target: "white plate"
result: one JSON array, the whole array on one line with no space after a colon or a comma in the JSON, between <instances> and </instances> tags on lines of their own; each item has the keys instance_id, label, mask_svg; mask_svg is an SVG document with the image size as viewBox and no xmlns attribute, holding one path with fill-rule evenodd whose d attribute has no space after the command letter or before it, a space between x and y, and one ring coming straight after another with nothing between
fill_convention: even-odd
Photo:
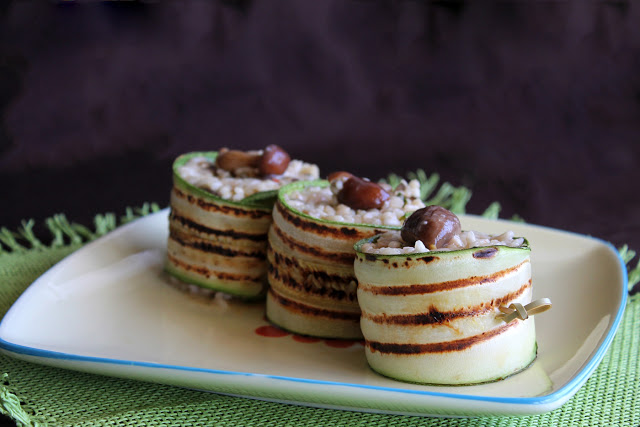
<instances>
[{"instance_id":1,"label":"white plate","mask_svg":"<svg viewBox=\"0 0 640 427\"><path fill-rule=\"evenodd\" d=\"M125 377L229 394L321 407L415 415L510 415L542 413L559 407L575 394L599 364L616 331L626 303L627 275L622 261L613 246L597 239L541 227L465 216L461 217L463 228L499 232L511 229L531 242L534 298L550 297L554 305L552 310L536 317L539 350L536 362L526 371L499 382L474 386L447 387L414 385L381 377L368 368L360 342L344 348L331 347L332 341L300 342L292 335L266 338L255 331L269 324L263 317L263 304L232 303L227 306L182 294L170 285L162 270L168 226L166 209L122 227L75 252L45 273L24 292L0 323L0 350L17 358L43 364L118 377Z\"/></svg>"}]
</instances>

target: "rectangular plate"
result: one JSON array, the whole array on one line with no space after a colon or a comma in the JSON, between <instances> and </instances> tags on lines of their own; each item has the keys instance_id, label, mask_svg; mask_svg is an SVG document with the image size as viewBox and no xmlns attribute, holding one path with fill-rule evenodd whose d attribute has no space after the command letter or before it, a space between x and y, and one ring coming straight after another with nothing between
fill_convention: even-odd
<instances>
[{"instance_id":1,"label":"rectangular plate","mask_svg":"<svg viewBox=\"0 0 640 427\"><path fill-rule=\"evenodd\" d=\"M549 297L554 304L553 309L536 317L539 350L536 362L524 372L491 384L452 387L409 384L382 377L368 368L361 343L326 340L305 340L290 334L272 338L257 332L268 327L263 304L207 300L185 294L172 287L162 268L168 229L167 209L119 228L68 256L35 281L18 299L0 323L0 349L8 355L32 362L111 376L131 378L215 392L310 406L399 414L463 416L474 415L517 415L541 413L558 408L577 392L599 364L620 322L627 299L627 278L625 265L612 245L594 238L532 225L461 216L462 228L498 233L511 229L531 243L534 298Z\"/></svg>"}]
</instances>

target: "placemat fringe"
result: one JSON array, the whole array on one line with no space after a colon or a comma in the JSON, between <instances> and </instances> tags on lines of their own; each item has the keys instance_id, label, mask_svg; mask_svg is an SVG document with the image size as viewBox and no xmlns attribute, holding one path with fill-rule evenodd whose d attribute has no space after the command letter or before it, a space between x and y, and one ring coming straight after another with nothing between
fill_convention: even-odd
<instances>
[{"instance_id":1,"label":"placemat fringe","mask_svg":"<svg viewBox=\"0 0 640 427\"><path fill-rule=\"evenodd\" d=\"M19 243L16 239L16 233L12 232L5 227L1 227L0 230L0 253L5 252L22 252L28 249ZM3 243L7 248L8 246L8 250L1 248Z\"/></svg>"},{"instance_id":2,"label":"placemat fringe","mask_svg":"<svg viewBox=\"0 0 640 427\"><path fill-rule=\"evenodd\" d=\"M2 383L0 383L0 413L11 418L19 426L32 426L37 427L46 425L47 424L27 413L23 408L19 397L10 391L8 385L8 374L4 373L2 376Z\"/></svg>"},{"instance_id":3,"label":"placemat fringe","mask_svg":"<svg viewBox=\"0 0 640 427\"><path fill-rule=\"evenodd\" d=\"M65 214L59 213L45 219L46 226L52 236L50 243L46 244L35 235L34 228L36 224L34 219L22 220L20 228L16 231L12 231L5 227L0 228L0 255L12 253L21 253L32 250L43 250L49 248L55 248L88 242L104 235L113 230L118 226L160 210L160 206L156 203L147 203L139 207L127 207L124 215L119 218L113 213L96 214L94 218L94 231L83 225L69 221Z\"/></svg>"},{"instance_id":4,"label":"placemat fringe","mask_svg":"<svg viewBox=\"0 0 640 427\"><path fill-rule=\"evenodd\" d=\"M632 295L632 298L637 298L638 295L640 295L640 289L634 291L634 286L640 282L640 256L638 259L635 267L633 267L631 262L636 255L636 251L632 250L626 244L618 249L621 257L627 268L628 280L628 287L630 295Z\"/></svg>"}]
</instances>

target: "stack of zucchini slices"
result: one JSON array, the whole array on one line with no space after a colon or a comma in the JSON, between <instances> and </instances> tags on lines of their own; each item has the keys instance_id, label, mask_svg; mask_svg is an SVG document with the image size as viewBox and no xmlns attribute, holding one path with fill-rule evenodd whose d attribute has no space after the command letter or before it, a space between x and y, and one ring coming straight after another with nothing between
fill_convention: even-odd
<instances>
[{"instance_id":1,"label":"stack of zucchini slices","mask_svg":"<svg viewBox=\"0 0 640 427\"><path fill-rule=\"evenodd\" d=\"M361 326L365 339L365 353L370 366L379 373L402 381L435 384L460 385L498 380L525 369L537 356L534 318L504 322L501 310L514 303L522 306L530 303L532 295L530 249L524 238L514 238L515 246L500 244L478 247L447 248L448 240L461 231L458 225L430 231L424 229L441 220L426 213L445 209L431 206L415 212L405 223L401 236L409 236L409 241L403 241L406 250L364 250L381 239L380 235L356 243L357 258L354 267L358 283L358 300L362 311ZM405 232L410 225L422 227L423 231ZM416 234L423 237L414 248Z\"/></svg>"},{"instance_id":2,"label":"stack of zucchini slices","mask_svg":"<svg viewBox=\"0 0 640 427\"><path fill-rule=\"evenodd\" d=\"M196 162L196 167L211 175L221 164L218 152L194 152L177 157L173 165L173 185L170 201L171 211L169 221L168 255L165 266L167 272L182 282L196 285L208 290L217 291L247 299L263 299L267 288L267 233L272 220L271 212L277 193L277 189L258 191L239 200L222 197L209 188L197 185L197 180L188 180L180 170L190 162ZM262 168L269 172L284 173L289 163L288 155L284 154L279 148L269 151L271 146L261 152L249 152L223 151L226 155L223 164L227 169L250 170ZM317 177L318 173L316 166L298 162L306 172L301 178ZM261 174L271 187L279 187L279 174ZM282 157L271 156L271 163L264 166L259 164L270 151ZM273 162L278 162L279 169L274 169Z\"/></svg>"},{"instance_id":3,"label":"stack of zucchini slices","mask_svg":"<svg viewBox=\"0 0 640 427\"><path fill-rule=\"evenodd\" d=\"M355 253L352 246L359 240L374 235L378 230L371 226L339 223L315 218L290 206L286 198L288 193L303 190L307 187L328 187L329 181L291 183L282 189L273 212L274 221L269 232L269 290L266 309L267 318L278 326L299 334L329 338L361 339L360 321L360 310L356 296L356 279L353 272Z\"/></svg>"},{"instance_id":4,"label":"stack of zucchini slices","mask_svg":"<svg viewBox=\"0 0 640 427\"><path fill-rule=\"evenodd\" d=\"M289 195L326 192L337 181L330 177L330 181L299 182L287 185L281 189L273 213L274 220L269 233L269 280L270 288L267 296L266 315L271 322L285 329L299 334L326 338L361 339L360 312L356 293L357 283L353 268L356 253L352 247L357 241L393 227L382 224L367 224L332 220L333 216L324 216L305 209L293 207ZM341 185L349 178L358 184L356 191L360 196L368 191L381 192L376 184L365 182L344 172L342 177L337 178ZM341 200L356 206L361 211L369 210L375 216L377 207L356 204L349 200ZM422 206L421 200L400 202L408 206L412 203ZM336 205L337 200L324 200L329 206Z\"/></svg>"}]
</instances>

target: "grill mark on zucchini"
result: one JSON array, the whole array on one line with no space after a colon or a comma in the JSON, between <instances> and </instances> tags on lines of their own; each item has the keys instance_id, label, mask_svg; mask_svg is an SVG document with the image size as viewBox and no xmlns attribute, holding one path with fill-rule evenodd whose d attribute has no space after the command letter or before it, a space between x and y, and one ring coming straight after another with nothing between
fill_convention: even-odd
<instances>
[{"instance_id":1,"label":"grill mark on zucchini","mask_svg":"<svg viewBox=\"0 0 640 427\"><path fill-rule=\"evenodd\" d=\"M277 303L291 311L297 312L304 315L319 316L325 317L337 320L342 320L351 321L358 324L360 317L360 313L357 313L324 309L311 306L294 301L277 294L273 289L269 289L269 293Z\"/></svg>"},{"instance_id":2,"label":"grill mark on zucchini","mask_svg":"<svg viewBox=\"0 0 640 427\"><path fill-rule=\"evenodd\" d=\"M498 252L498 248L493 248L482 249L477 251L472 254L473 258L478 259L490 259L494 257Z\"/></svg>"},{"instance_id":3,"label":"grill mark on zucchini","mask_svg":"<svg viewBox=\"0 0 640 427\"><path fill-rule=\"evenodd\" d=\"M257 284L262 284L263 282L261 277L255 278L257 277L246 275L221 272L211 270L205 267L193 265L182 261L175 257L169 254L168 259L171 263L186 271L198 274L208 279L212 277L215 277L221 280L232 281L253 282Z\"/></svg>"},{"instance_id":4,"label":"grill mark on zucchini","mask_svg":"<svg viewBox=\"0 0 640 427\"><path fill-rule=\"evenodd\" d=\"M179 233L172 229L170 229L169 238L184 247L188 247L199 250L204 252L216 254L232 258L235 257L240 257L255 258L261 260L266 260L266 252L264 251L245 252L222 247L222 246L190 238L184 239Z\"/></svg>"},{"instance_id":5,"label":"grill mark on zucchini","mask_svg":"<svg viewBox=\"0 0 640 427\"><path fill-rule=\"evenodd\" d=\"M443 282L427 284L400 285L396 286L376 286L360 283L358 288L363 291L368 292L374 295L383 295L394 296L426 294L451 290L476 285L481 285L495 282L512 273L518 270L525 264L530 262L528 259L513 267L485 276L473 276L461 279Z\"/></svg>"},{"instance_id":6,"label":"grill mark on zucchini","mask_svg":"<svg viewBox=\"0 0 640 427\"><path fill-rule=\"evenodd\" d=\"M363 317L377 324L387 324L411 326L424 325L443 325L459 318L467 317L484 314L495 309L501 305L505 305L514 300L520 296L531 287L531 280L529 280L517 290L507 294L500 298L496 298L484 303L462 309L442 312L432 305L426 313L413 314L407 315L371 315L367 313L363 313Z\"/></svg>"},{"instance_id":7,"label":"grill mark on zucchini","mask_svg":"<svg viewBox=\"0 0 640 427\"><path fill-rule=\"evenodd\" d=\"M213 229L200 224L172 210L170 220L175 220L185 227L201 233L217 236L229 237L233 239L245 239L259 242L263 242L267 240L267 233L257 234L244 233L231 230L227 230Z\"/></svg>"},{"instance_id":8,"label":"grill mark on zucchini","mask_svg":"<svg viewBox=\"0 0 640 427\"><path fill-rule=\"evenodd\" d=\"M190 194L186 194L186 193L175 187L173 189L176 196L187 200L190 204L195 204L200 208L209 212L219 212L223 214L239 217L249 217L253 219L262 219L270 216L272 212L268 211L260 210L253 208L236 208L231 206L209 202Z\"/></svg>"},{"instance_id":9,"label":"grill mark on zucchini","mask_svg":"<svg viewBox=\"0 0 640 427\"><path fill-rule=\"evenodd\" d=\"M332 275L325 272L302 268L296 260L285 256L270 249L267 250L272 254L271 258L273 261L268 264L269 277L283 286L309 294L326 297L334 300L341 301L347 300L355 303L356 299L355 285L352 292L344 290L349 286L351 282L356 280L355 277L346 277L338 275ZM298 272L300 276L306 279L302 281L298 281L289 274L288 271L294 271ZM315 286L306 282L309 277L318 283L322 283L322 286ZM344 289L340 289L330 286L333 283Z\"/></svg>"},{"instance_id":10,"label":"grill mark on zucchini","mask_svg":"<svg viewBox=\"0 0 640 427\"><path fill-rule=\"evenodd\" d=\"M435 343L417 344L391 343L383 343L375 341L365 341L365 345L370 351L398 355L416 355L428 353L445 353L458 351L462 351L475 345L491 339L496 336L501 334L510 328L520 324L521 320L517 320L493 329L478 335L456 340Z\"/></svg>"},{"instance_id":11,"label":"grill mark on zucchini","mask_svg":"<svg viewBox=\"0 0 640 427\"><path fill-rule=\"evenodd\" d=\"M351 254L341 253L335 253L327 252L321 249L301 243L291 238L287 235L274 223L273 226L273 230L286 246L293 251L298 251L319 258L343 264L352 265L356 256L355 253Z\"/></svg>"},{"instance_id":12,"label":"grill mark on zucchini","mask_svg":"<svg viewBox=\"0 0 640 427\"><path fill-rule=\"evenodd\" d=\"M299 216L290 213L286 207L280 202L277 202L276 208L285 221L304 231L325 237L330 236L334 238L352 241L356 241L369 236L378 230L372 230L366 233L354 228L344 226L339 228L337 225L331 226L327 226L311 220L307 220Z\"/></svg>"}]
</instances>

